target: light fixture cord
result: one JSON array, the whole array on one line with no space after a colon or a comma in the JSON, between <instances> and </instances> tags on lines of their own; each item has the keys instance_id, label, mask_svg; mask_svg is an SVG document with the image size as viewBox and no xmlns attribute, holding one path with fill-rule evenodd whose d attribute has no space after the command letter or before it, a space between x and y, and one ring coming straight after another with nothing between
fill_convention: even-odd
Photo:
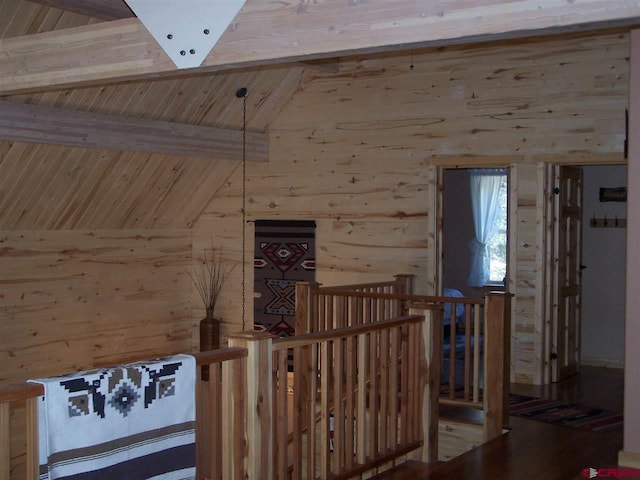
<instances>
[{"instance_id":1,"label":"light fixture cord","mask_svg":"<svg viewBox=\"0 0 640 480\"><path fill-rule=\"evenodd\" d=\"M245 330L246 324L246 93L243 97L243 113L242 164L242 330Z\"/></svg>"}]
</instances>

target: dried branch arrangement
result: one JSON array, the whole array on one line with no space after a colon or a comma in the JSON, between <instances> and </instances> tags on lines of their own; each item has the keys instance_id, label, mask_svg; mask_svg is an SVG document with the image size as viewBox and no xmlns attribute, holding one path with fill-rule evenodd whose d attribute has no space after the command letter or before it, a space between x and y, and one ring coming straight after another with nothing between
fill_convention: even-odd
<instances>
[{"instance_id":1,"label":"dried branch arrangement","mask_svg":"<svg viewBox=\"0 0 640 480\"><path fill-rule=\"evenodd\" d=\"M189 274L199 294L207 312L207 316L213 317L213 313L222 288L232 272L235 266L231 266L223 264L222 249L216 250L211 242L211 248L204 248L203 257L200 263L195 264Z\"/></svg>"}]
</instances>

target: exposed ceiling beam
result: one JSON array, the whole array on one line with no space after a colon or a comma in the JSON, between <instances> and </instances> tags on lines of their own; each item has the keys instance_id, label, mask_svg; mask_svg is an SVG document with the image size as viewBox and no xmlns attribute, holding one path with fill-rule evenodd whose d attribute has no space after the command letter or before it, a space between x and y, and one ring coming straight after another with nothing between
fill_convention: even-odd
<instances>
[{"instance_id":1,"label":"exposed ceiling beam","mask_svg":"<svg viewBox=\"0 0 640 480\"><path fill-rule=\"evenodd\" d=\"M184 73L203 73L243 66L301 61L371 52L503 38L511 38L598 27L631 25L638 24L640 17L640 0L613 2L609 0L582 0L578 2L563 0L486 0L482 3L454 0L447 2L420 2L413 0L316 0L312 2L273 2L269 0L247 0L246 4L200 67L180 71ZM62 88L77 85L106 83L165 75L176 74L177 69L136 17L70 29L0 40L0 94Z\"/></svg>"},{"instance_id":2,"label":"exposed ceiling beam","mask_svg":"<svg viewBox=\"0 0 640 480\"><path fill-rule=\"evenodd\" d=\"M70 11L95 18L106 20L115 20L134 17L135 16L124 0L27 0L33 3L37 3L45 6L57 8Z\"/></svg>"},{"instance_id":3,"label":"exposed ceiling beam","mask_svg":"<svg viewBox=\"0 0 640 480\"><path fill-rule=\"evenodd\" d=\"M101 114L18 103L0 100L0 139L32 143L54 144L90 148L98 148L166 154L174 154L232 160L241 160L243 151L243 132L238 130L175 123ZM268 134L248 131L246 135L246 161L268 162L269 150Z\"/></svg>"}]
</instances>

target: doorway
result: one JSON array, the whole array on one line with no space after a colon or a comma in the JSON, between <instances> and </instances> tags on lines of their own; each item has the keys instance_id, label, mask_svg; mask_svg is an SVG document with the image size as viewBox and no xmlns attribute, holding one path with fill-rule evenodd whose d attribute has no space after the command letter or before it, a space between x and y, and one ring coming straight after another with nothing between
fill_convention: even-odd
<instances>
[{"instance_id":1,"label":"doorway","mask_svg":"<svg viewBox=\"0 0 640 480\"><path fill-rule=\"evenodd\" d=\"M593 165L589 166L552 166L552 199L554 215L549 218L550 231L555 231L551 244L550 264L554 273L546 286L550 307L548 311L551 324L549 335L550 356L548 377L553 383L578 372L581 366L623 368L624 352L626 237L626 202L620 192L626 191L627 169L625 165Z\"/></svg>"},{"instance_id":2,"label":"doorway","mask_svg":"<svg viewBox=\"0 0 640 480\"><path fill-rule=\"evenodd\" d=\"M583 166L583 255L582 290L583 296L581 344L581 365L600 367L624 368L624 349L626 270L626 229L622 222L626 221L627 203L618 196L604 196L601 200L601 189L612 189L627 188L627 165L608 165L604 166Z\"/></svg>"}]
</instances>

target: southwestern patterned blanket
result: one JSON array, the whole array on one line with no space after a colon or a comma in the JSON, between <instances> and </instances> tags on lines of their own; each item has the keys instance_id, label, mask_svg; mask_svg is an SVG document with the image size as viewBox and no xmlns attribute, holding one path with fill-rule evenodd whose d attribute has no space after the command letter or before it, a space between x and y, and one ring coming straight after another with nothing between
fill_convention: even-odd
<instances>
[{"instance_id":1,"label":"southwestern patterned blanket","mask_svg":"<svg viewBox=\"0 0 640 480\"><path fill-rule=\"evenodd\" d=\"M195 478L195 358L187 355L177 355L171 357L43 379L33 380L44 385L45 393L39 403L40 480L64 479L69 480L138 480L147 479L186 480Z\"/></svg>"}]
</instances>

